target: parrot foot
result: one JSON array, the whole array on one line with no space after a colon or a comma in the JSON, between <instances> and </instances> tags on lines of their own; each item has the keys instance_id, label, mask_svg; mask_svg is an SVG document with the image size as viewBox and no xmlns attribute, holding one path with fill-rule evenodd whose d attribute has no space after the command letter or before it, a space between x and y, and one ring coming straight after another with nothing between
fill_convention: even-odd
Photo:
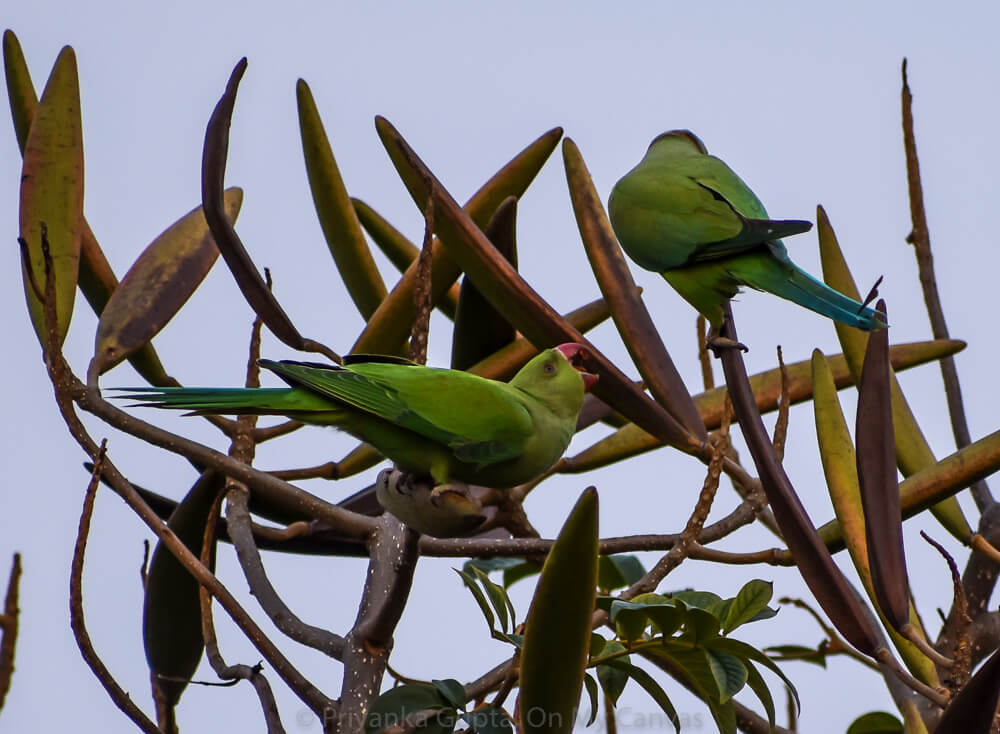
<instances>
[{"instance_id":1,"label":"parrot foot","mask_svg":"<svg viewBox=\"0 0 1000 734\"><path fill-rule=\"evenodd\" d=\"M465 483L456 482L434 485L432 479L395 469L386 469L379 473L376 483L376 496L384 508L401 521L419 532L437 537L456 537L469 534L485 521L481 504Z\"/></svg>"},{"instance_id":2,"label":"parrot foot","mask_svg":"<svg viewBox=\"0 0 1000 734\"><path fill-rule=\"evenodd\" d=\"M713 351L717 358L719 355L719 351L725 349L738 349L744 352L748 352L749 348L741 342L725 337L720 336L716 334L709 334L706 340L706 346Z\"/></svg>"}]
</instances>

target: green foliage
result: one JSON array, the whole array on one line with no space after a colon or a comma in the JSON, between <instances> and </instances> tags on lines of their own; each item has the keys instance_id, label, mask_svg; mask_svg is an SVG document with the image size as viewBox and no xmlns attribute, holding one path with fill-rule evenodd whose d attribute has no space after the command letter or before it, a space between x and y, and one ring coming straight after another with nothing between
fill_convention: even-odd
<instances>
[{"instance_id":1,"label":"green foliage","mask_svg":"<svg viewBox=\"0 0 1000 734\"><path fill-rule=\"evenodd\" d=\"M896 717L886 712L869 712L855 719L848 728L846 734L898 734L904 731L903 723Z\"/></svg>"}]
</instances>

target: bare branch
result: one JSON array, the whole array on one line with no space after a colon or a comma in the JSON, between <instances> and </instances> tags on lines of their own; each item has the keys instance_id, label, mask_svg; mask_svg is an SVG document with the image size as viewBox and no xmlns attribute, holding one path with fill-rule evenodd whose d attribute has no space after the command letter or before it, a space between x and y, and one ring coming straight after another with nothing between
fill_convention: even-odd
<instances>
[{"instance_id":1,"label":"bare branch","mask_svg":"<svg viewBox=\"0 0 1000 734\"><path fill-rule=\"evenodd\" d=\"M904 58L902 66L902 121L912 226L912 230L906 240L914 246L920 281L931 324L932 332L935 338L948 338L948 331L936 282L916 147L912 107L912 97L907 78L907 63ZM971 442L957 370L953 357L947 356L940 359L941 369L953 432L958 450L968 446ZM976 482L970 489L980 512L995 501L984 479Z\"/></svg>"},{"instance_id":2,"label":"bare branch","mask_svg":"<svg viewBox=\"0 0 1000 734\"><path fill-rule=\"evenodd\" d=\"M713 454L708 468L708 472L694 509L676 544L657 563L653 568L621 594L620 598L625 600L630 599L642 593L654 591L661 581L687 557L692 546L695 542L711 509L720 482L722 462L729 445L729 415L712 443Z\"/></svg>"},{"instance_id":3,"label":"bare branch","mask_svg":"<svg viewBox=\"0 0 1000 734\"><path fill-rule=\"evenodd\" d=\"M417 260L416 281L414 291L414 319L411 334L409 355L411 360L419 364L426 364L430 315L432 308L432 248L434 237L434 197L429 195L424 213L425 221L425 231L421 250ZM433 181L428 181L427 184L433 192L434 185Z\"/></svg>"},{"instance_id":4,"label":"bare branch","mask_svg":"<svg viewBox=\"0 0 1000 734\"><path fill-rule=\"evenodd\" d=\"M83 658L116 705L138 727L149 734L161 734L159 727L142 712L129 695L117 682L98 655L94 648L85 624L82 595L82 575L85 552L101 469L105 461L106 439L93 457L95 466L85 495L71 567L70 588L70 615L71 627Z\"/></svg>"},{"instance_id":5,"label":"bare branch","mask_svg":"<svg viewBox=\"0 0 1000 734\"><path fill-rule=\"evenodd\" d=\"M14 552L12 560L12 565L5 597L3 613L0 617L0 668L0 709L3 708L5 698L10 686L11 680L14 670L14 662L18 628L19 611L18 607L19 583L22 571L20 553Z\"/></svg>"},{"instance_id":6,"label":"bare branch","mask_svg":"<svg viewBox=\"0 0 1000 734\"><path fill-rule=\"evenodd\" d=\"M698 347L697 352L701 370L704 389L706 392L715 388L715 382L710 355L708 351L706 338L709 328L706 320L704 316L699 314L696 320L697 341Z\"/></svg>"},{"instance_id":7,"label":"bare branch","mask_svg":"<svg viewBox=\"0 0 1000 734\"><path fill-rule=\"evenodd\" d=\"M248 506L248 490L240 485L233 484L227 494L227 510L226 515L228 532L239 557L239 562L253 595L278 629L291 638L302 644L318 650L335 659L342 659L345 643L344 638L329 631L303 622L284 602L274 588L267 575L253 536Z\"/></svg>"},{"instance_id":8,"label":"bare branch","mask_svg":"<svg viewBox=\"0 0 1000 734\"><path fill-rule=\"evenodd\" d=\"M788 370L783 360L780 344L777 348L777 357L781 378L781 386L778 416L775 427L772 442L779 462L783 461L788 428L790 395Z\"/></svg>"},{"instance_id":9,"label":"bare branch","mask_svg":"<svg viewBox=\"0 0 1000 734\"><path fill-rule=\"evenodd\" d=\"M253 686L261 704L268 734L285 734L273 693L267 680L262 674L262 667L260 663L253 666L241 665L228 665L220 653L212 613L211 596L204 586L199 586L199 597L201 609L202 628L206 657L220 679L234 683L240 680L249 680ZM216 527L223 495L221 492L217 497L210 512L203 539L200 559L203 565L208 566L212 555L212 548L216 540Z\"/></svg>"},{"instance_id":10,"label":"bare branch","mask_svg":"<svg viewBox=\"0 0 1000 734\"><path fill-rule=\"evenodd\" d=\"M387 512L377 519L377 525L370 541L370 563L356 622L348 635L343 656L344 674L340 703L339 724L341 731L354 731L363 720L373 698L377 696L393 642L392 636L406 603L412 583L413 575L419 555L418 546L419 534L404 525Z\"/></svg>"}]
</instances>

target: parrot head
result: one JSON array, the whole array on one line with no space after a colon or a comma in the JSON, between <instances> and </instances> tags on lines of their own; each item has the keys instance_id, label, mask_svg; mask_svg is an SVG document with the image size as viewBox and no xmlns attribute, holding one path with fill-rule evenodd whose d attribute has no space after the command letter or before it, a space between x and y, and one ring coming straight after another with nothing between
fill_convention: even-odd
<instances>
[{"instance_id":1,"label":"parrot head","mask_svg":"<svg viewBox=\"0 0 1000 734\"><path fill-rule=\"evenodd\" d=\"M542 352L526 364L510 381L510 385L522 390L547 405L557 414L574 415L578 414L583 402L584 393L596 383L597 375L586 372L583 366L583 360L588 356L584 346L574 343L566 343Z\"/></svg>"},{"instance_id":2,"label":"parrot head","mask_svg":"<svg viewBox=\"0 0 1000 734\"><path fill-rule=\"evenodd\" d=\"M679 130L672 130L658 135L650 144L647 152L652 151L654 148L675 150L679 149L692 148L691 152L701 154L707 154L707 148L698 136L688 130L681 129Z\"/></svg>"},{"instance_id":3,"label":"parrot head","mask_svg":"<svg viewBox=\"0 0 1000 734\"><path fill-rule=\"evenodd\" d=\"M583 345L576 343L563 343L555 348L580 375L583 380L585 391L590 391L598 381L598 375L587 372L584 366L584 361L588 356L587 350Z\"/></svg>"}]
</instances>

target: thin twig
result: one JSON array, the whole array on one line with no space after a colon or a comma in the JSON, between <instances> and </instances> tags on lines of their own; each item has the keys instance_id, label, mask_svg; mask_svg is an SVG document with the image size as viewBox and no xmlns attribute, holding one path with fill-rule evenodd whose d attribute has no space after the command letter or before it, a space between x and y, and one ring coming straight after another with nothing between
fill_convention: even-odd
<instances>
[{"instance_id":1,"label":"thin twig","mask_svg":"<svg viewBox=\"0 0 1000 734\"><path fill-rule=\"evenodd\" d=\"M120 686L98 655L93 645L86 627L83 609L82 590L82 575L85 552L99 479L105 459L106 438L93 458L94 468L85 496L71 566L70 589L70 615L71 627L83 658L116 705L138 727L149 734L161 734L159 727L142 712L124 689Z\"/></svg>"},{"instance_id":2,"label":"thin twig","mask_svg":"<svg viewBox=\"0 0 1000 734\"><path fill-rule=\"evenodd\" d=\"M273 470L266 472L272 476L286 481L318 478L334 480L339 478L339 463L330 461L316 466L282 470Z\"/></svg>"},{"instance_id":3,"label":"thin twig","mask_svg":"<svg viewBox=\"0 0 1000 734\"><path fill-rule=\"evenodd\" d=\"M772 442L779 462L783 461L788 428L790 395L788 371L784 362L780 344L777 348L777 356L781 378L781 387L778 410L778 415L773 435Z\"/></svg>"},{"instance_id":4,"label":"thin twig","mask_svg":"<svg viewBox=\"0 0 1000 734\"><path fill-rule=\"evenodd\" d=\"M715 388L715 383L711 360L707 345L707 340L708 326L707 321L703 315L699 314L696 320L696 325L698 349L698 355L702 376L703 383L705 392Z\"/></svg>"},{"instance_id":5,"label":"thin twig","mask_svg":"<svg viewBox=\"0 0 1000 734\"><path fill-rule=\"evenodd\" d=\"M374 526L373 519L340 508L294 486L201 444L160 428L134 417L103 400L98 391L89 389L70 374L66 389L69 396L84 410L100 418L110 425L151 444L182 456L242 482L261 497L302 513L302 515L320 520L349 537L364 538Z\"/></svg>"},{"instance_id":6,"label":"thin twig","mask_svg":"<svg viewBox=\"0 0 1000 734\"><path fill-rule=\"evenodd\" d=\"M19 611L18 607L19 583L22 571L20 553L14 552L12 560L12 564L5 597L3 612L0 616L0 667L0 709L3 708L5 698L10 686L14 668L15 651L18 632Z\"/></svg>"},{"instance_id":7,"label":"thin twig","mask_svg":"<svg viewBox=\"0 0 1000 734\"><path fill-rule=\"evenodd\" d=\"M161 520L129 483L110 460L106 460L102 472L104 478L158 537L163 544L194 577L200 584L205 585L251 642L305 704L320 717L333 708L333 703L295 668L258 626L226 588ZM50 323L49 348L46 352L46 360L55 392L56 402L71 434L89 456L95 457L99 449L74 411L73 400L77 401L82 407L87 406L96 414L103 404L111 415L121 412L92 395L72 372L61 353L55 331L55 320L47 318ZM241 472L244 466L216 452L210 452L237 468Z\"/></svg>"},{"instance_id":8,"label":"thin twig","mask_svg":"<svg viewBox=\"0 0 1000 734\"><path fill-rule=\"evenodd\" d=\"M228 488L226 516L228 532L238 553L239 562L252 594L279 630L292 639L338 660L342 659L345 643L344 638L327 630L304 622L288 607L272 585L253 537L248 506L248 491L242 485L234 484Z\"/></svg>"},{"instance_id":9,"label":"thin twig","mask_svg":"<svg viewBox=\"0 0 1000 734\"><path fill-rule=\"evenodd\" d=\"M709 464L707 475L695 506L676 544L641 578L620 594L620 598L624 600L630 599L642 593L654 591L661 581L685 559L696 540L711 509L720 482L722 461L729 446L729 415L727 415L720 430L713 443L713 457Z\"/></svg>"},{"instance_id":10,"label":"thin twig","mask_svg":"<svg viewBox=\"0 0 1000 734\"><path fill-rule=\"evenodd\" d=\"M956 620L954 631L956 642L951 656L955 663L948 672L945 683L953 695L964 686L970 676L973 665L970 632L972 620L968 613L968 602L962 584L962 580L956 562L943 546L921 529L920 536L940 553L948 565L953 581L953 601L951 611Z\"/></svg>"},{"instance_id":11,"label":"thin twig","mask_svg":"<svg viewBox=\"0 0 1000 734\"><path fill-rule=\"evenodd\" d=\"M949 335L937 286L923 196L922 185L916 147L912 107L912 97L907 78L907 62L904 58L902 65L902 122L912 226L912 230L906 240L913 245L917 261L920 281L931 324L933 336L937 339L948 339ZM961 449L969 445L971 441L956 365L952 356L946 356L939 359L950 417L957 448ZM995 501L985 480L978 480L969 488L980 512Z\"/></svg>"},{"instance_id":12,"label":"thin twig","mask_svg":"<svg viewBox=\"0 0 1000 734\"><path fill-rule=\"evenodd\" d=\"M811 616L826 636L827 640L822 651L826 654L843 654L878 672L878 665L868 657L857 652L851 645L844 641L832 626L826 623L822 616L809 604L805 600L789 597L778 598L778 604L788 604L804 610Z\"/></svg>"},{"instance_id":13,"label":"thin twig","mask_svg":"<svg viewBox=\"0 0 1000 734\"><path fill-rule=\"evenodd\" d=\"M206 657L220 679L234 684L241 680L248 680L254 688L260 702L268 734L284 734L285 730L269 683L262 673L261 663L251 666L242 664L228 665L221 654L215 630L212 612L211 596L203 585L199 587L202 627ZM216 528L223 496L221 492L217 497L210 511L203 538L200 559L203 565L209 566L216 537Z\"/></svg>"}]
</instances>

